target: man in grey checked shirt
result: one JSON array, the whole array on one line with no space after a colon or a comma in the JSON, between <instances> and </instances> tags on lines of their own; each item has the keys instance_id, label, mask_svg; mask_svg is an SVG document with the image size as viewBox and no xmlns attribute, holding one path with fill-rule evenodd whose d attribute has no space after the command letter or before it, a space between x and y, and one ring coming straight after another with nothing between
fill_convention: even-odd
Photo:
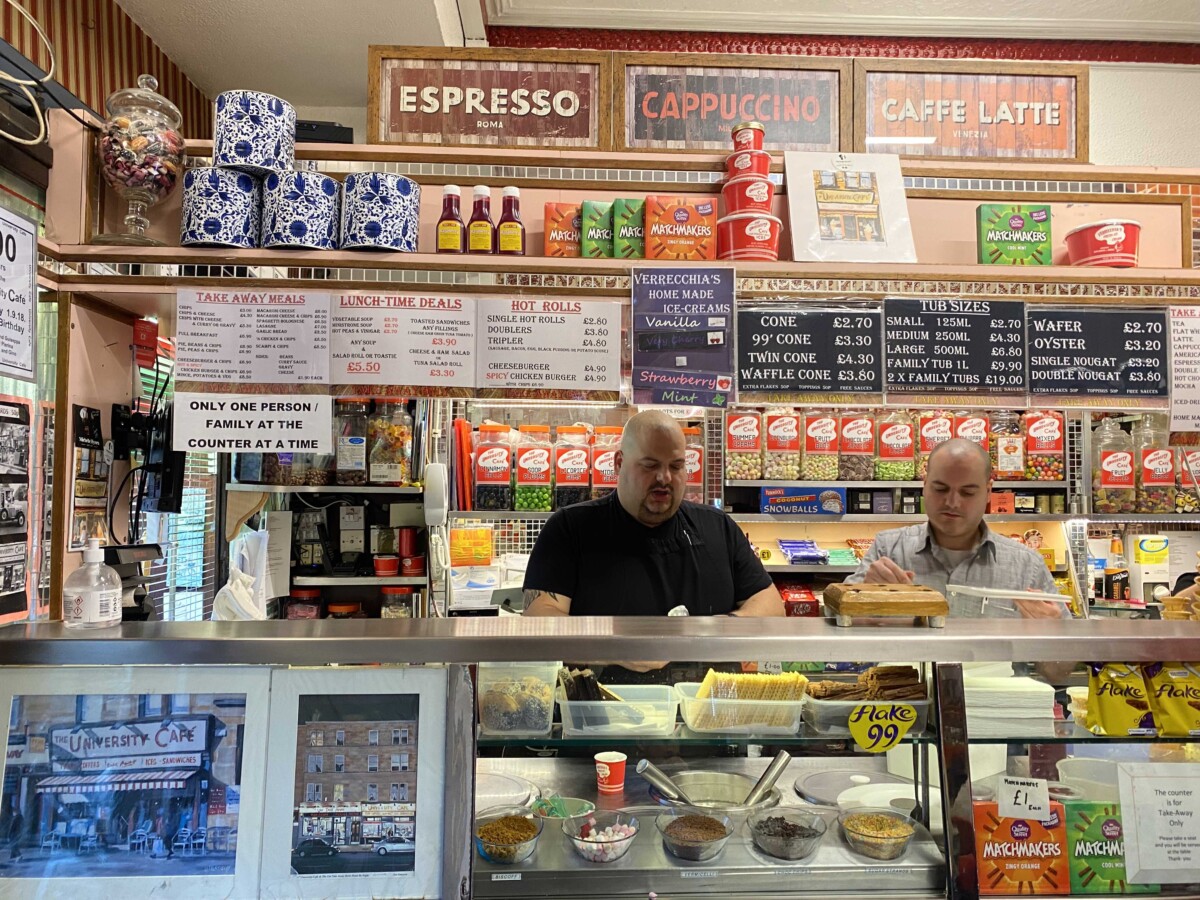
<instances>
[{"instance_id":1,"label":"man in grey checked shirt","mask_svg":"<svg viewBox=\"0 0 1200 900\"><path fill-rule=\"evenodd\" d=\"M983 521L992 483L991 461L987 450L972 442L954 438L938 446L930 456L923 494L928 523L880 532L855 573L845 578L846 583L888 583L925 585L946 595L947 584L1057 594L1053 579L1041 555L1020 543L992 532ZM1025 600L986 599L949 596L951 617L1066 618L1071 614L1064 603Z\"/></svg>"}]
</instances>

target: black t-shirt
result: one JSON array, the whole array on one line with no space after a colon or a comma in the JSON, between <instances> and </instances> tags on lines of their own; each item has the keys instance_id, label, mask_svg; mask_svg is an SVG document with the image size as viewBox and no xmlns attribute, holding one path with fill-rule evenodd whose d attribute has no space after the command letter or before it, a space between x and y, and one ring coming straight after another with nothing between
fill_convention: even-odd
<instances>
[{"instance_id":1,"label":"black t-shirt","mask_svg":"<svg viewBox=\"0 0 1200 900\"><path fill-rule=\"evenodd\" d=\"M615 491L604 498L567 507L551 515L532 550L523 587L571 597L571 616L661 616L680 604L687 606L690 615L719 615L731 612L753 595L773 584L746 538L727 514L717 509L685 501L672 519L656 528L645 527L622 508Z\"/></svg>"}]
</instances>

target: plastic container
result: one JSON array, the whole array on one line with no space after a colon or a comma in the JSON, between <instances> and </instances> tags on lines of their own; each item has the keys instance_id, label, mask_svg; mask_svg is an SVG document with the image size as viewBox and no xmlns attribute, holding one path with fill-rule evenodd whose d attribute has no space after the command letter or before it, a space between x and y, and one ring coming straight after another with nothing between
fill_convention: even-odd
<instances>
[{"instance_id":1,"label":"plastic container","mask_svg":"<svg viewBox=\"0 0 1200 900\"><path fill-rule=\"evenodd\" d=\"M557 697L564 736L617 735L645 735L668 736L675 730L678 698L671 685L605 685L611 692L622 698L623 702L607 701L568 701L560 689Z\"/></svg>"},{"instance_id":2,"label":"plastic container","mask_svg":"<svg viewBox=\"0 0 1200 900\"><path fill-rule=\"evenodd\" d=\"M561 662L502 664L479 663L477 675L477 692L481 730L485 733L542 737L550 733L554 704L554 687Z\"/></svg>"},{"instance_id":3,"label":"plastic container","mask_svg":"<svg viewBox=\"0 0 1200 900\"><path fill-rule=\"evenodd\" d=\"M977 444L985 450L989 450L990 442L990 414L985 411L979 411L964 410L954 412L953 427L953 437L966 440Z\"/></svg>"},{"instance_id":4,"label":"plastic container","mask_svg":"<svg viewBox=\"0 0 1200 900\"><path fill-rule=\"evenodd\" d=\"M994 479L999 480L1021 480L1025 477L1024 440L1022 434L1021 419L1018 413L1007 410L992 411L989 430L989 449Z\"/></svg>"},{"instance_id":5,"label":"plastic container","mask_svg":"<svg viewBox=\"0 0 1200 900\"><path fill-rule=\"evenodd\" d=\"M368 481L368 456L369 448L367 444L369 401L362 398L337 398L335 402L334 424L336 459L335 482L340 485L366 485Z\"/></svg>"},{"instance_id":6,"label":"plastic container","mask_svg":"<svg viewBox=\"0 0 1200 900\"><path fill-rule=\"evenodd\" d=\"M614 861L624 856L633 843L640 826L638 818L624 811L596 810L586 814L562 819L561 830L579 855L590 862L603 863Z\"/></svg>"},{"instance_id":7,"label":"plastic container","mask_svg":"<svg viewBox=\"0 0 1200 900\"><path fill-rule=\"evenodd\" d=\"M731 130L731 134L735 151L752 150L762 150L765 139L765 126L759 121L746 121L734 125Z\"/></svg>"},{"instance_id":8,"label":"plastic container","mask_svg":"<svg viewBox=\"0 0 1200 900\"><path fill-rule=\"evenodd\" d=\"M685 437L685 469L686 479L684 499L691 502L703 504L705 500L705 473L704 469L705 457L705 450L702 438L701 428L695 427L686 427L682 429ZM1200 467L1196 470L1200 473Z\"/></svg>"},{"instance_id":9,"label":"plastic container","mask_svg":"<svg viewBox=\"0 0 1200 900\"><path fill-rule=\"evenodd\" d=\"M1176 508L1176 456L1169 446L1169 420L1165 414L1146 413L1134 428L1132 438L1135 454L1136 476L1136 509L1138 513L1159 514L1174 513Z\"/></svg>"},{"instance_id":10,"label":"plastic container","mask_svg":"<svg viewBox=\"0 0 1200 900\"><path fill-rule=\"evenodd\" d=\"M767 178L756 175L748 175L731 179L722 186L722 196L727 216L742 213L771 213L775 189L774 183Z\"/></svg>"},{"instance_id":11,"label":"plastic container","mask_svg":"<svg viewBox=\"0 0 1200 900\"><path fill-rule=\"evenodd\" d=\"M400 558L393 554L380 554L373 557L373 566L376 576L385 577L398 575L400 571Z\"/></svg>"},{"instance_id":12,"label":"plastic container","mask_svg":"<svg viewBox=\"0 0 1200 900\"><path fill-rule=\"evenodd\" d=\"M520 189L514 186L506 186L502 192L502 212L497 227L497 252L501 255L513 255L524 256L526 252L526 230L521 220L520 209Z\"/></svg>"},{"instance_id":13,"label":"plastic container","mask_svg":"<svg viewBox=\"0 0 1200 900\"><path fill-rule=\"evenodd\" d=\"M1068 232L1065 239L1070 265L1081 266L1136 267L1138 263L1141 224L1132 220L1119 220L1113 219L1082 225Z\"/></svg>"},{"instance_id":14,"label":"plastic container","mask_svg":"<svg viewBox=\"0 0 1200 900\"><path fill-rule=\"evenodd\" d=\"M895 409L881 412L877 421L879 437L874 464L874 478L879 481L910 481L914 479L916 470L915 453L916 433L912 418L906 410Z\"/></svg>"},{"instance_id":15,"label":"plastic container","mask_svg":"<svg viewBox=\"0 0 1200 900\"><path fill-rule=\"evenodd\" d=\"M578 816L585 816L595 810L595 804L591 801L579 798L566 798L556 796L552 798L542 798L533 803L531 808L535 816L540 818L561 820Z\"/></svg>"},{"instance_id":16,"label":"plastic container","mask_svg":"<svg viewBox=\"0 0 1200 900\"><path fill-rule=\"evenodd\" d=\"M1177 477L1175 511L1181 513L1193 513L1200 512L1200 487L1197 486L1200 481L1200 446L1181 445L1176 448L1175 462Z\"/></svg>"},{"instance_id":17,"label":"plastic container","mask_svg":"<svg viewBox=\"0 0 1200 900\"><path fill-rule=\"evenodd\" d=\"M725 437L726 479L730 481L762 479L762 457L763 439L761 414L756 410L750 409L728 410L725 420Z\"/></svg>"},{"instance_id":18,"label":"plastic container","mask_svg":"<svg viewBox=\"0 0 1200 900\"><path fill-rule=\"evenodd\" d=\"M917 822L912 818L887 808L861 807L839 813L838 821L845 839L851 850L860 855L875 860L894 860L903 856L916 833Z\"/></svg>"},{"instance_id":19,"label":"plastic container","mask_svg":"<svg viewBox=\"0 0 1200 900\"><path fill-rule=\"evenodd\" d=\"M1132 513L1136 511L1136 482L1133 443L1129 435L1125 433L1115 419L1110 418L1102 421L1092 434L1093 457L1092 462L1092 511L1096 513Z\"/></svg>"},{"instance_id":20,"label":"plastic container","mask_svg":"<svg viewBox=\"0 0 1200 900\"><path fill-rule=\"evenodd\" d=\"M520 425L519 430L519 440L514 454L515 474L514 509L522 511L550 511L553 507L553 476L554 472L553 445L550 439L550 428L545 425Z\"/></svg>"},{"instance_id":21,"label":"plastic container","mask_svg":"<svg viewBox=\"0 0 1200 900\"><path fill-rule=\"evenodd\" d=\"M716 734L794 735L798 733L806 698L787 701L762 701L697 698L700 684L695 682L680 682L675 687L685 724L694 732Z\"/></svg>"},{"instance_id":22,"label":"plastic container","mask_svg":"<svg viewBox=\"0 0 1200 900\"><path fill-rule=\"evenodd\" d=\"M347 601L343 602L331 602L327 604L327 610L328 618L335 619L342 619L361 618L366 616L362 613L361 603L356 601Z\"/></svg>"},{"instance_id":23,"label":"plastic container","mask_svg":"<svg viewBox=\"0 0 1200 900\"><path fill-rule=\"evenodd\" d=\"M301 588L293 588L290 592L286 608L285 618L289 620L321 619L322 615L321 593L319 589Z\"/></svg>"},{"instance_id":24,"label":"plastic container","mask_svg":"<svg viewBox=\"0 0 1200 900\"><path fill-rule=\"evenodd\" d=\"M953 438L953 415L950 411L929 409L920 411L916 414L917 437L916 458L916 479L923 480L927 473L929 457L937 446Z\"/></svg>"},{"instance_id":25,"label":"plastic container","mask_svg":"<svg viewBox=\"0 0 1200 900\"><path fill-rule=\"evenodd\" d=\"M490 188L485 185L476 185L473 189L473 212L467 228L469 252L473 254L494 254L496 250L496 229L490 214Z\"/></svg>"},{"instance_id":26,"label":"plastic container","mask_svg":"<svg viewBox=\"0 0 1200 900\"><path fill-rule=\"evenodd\" d=\"M587 501L590 497L592 451L585 426L572 426L557 427L554 449L554 508L560 508Z\"/></svg>"},{"instance_id":27,"label":"plastic container","mask_svg":"<svg viewBox=\"0 0 1200 900\"><path fill-rule=\"evenodd\" d=\"M450 184L443 187L442 202L442 210L436 229L436 252L461 254L467 251L467 231L461 215L461 191L459 186Z\"/></svg>"},{"instance_id":28,"label":"plastic container","mask_svg":"<svg viewBox=\"0 0 1200 900\"><path fill-rule=\"evenodd\" d=\"M71 572L63 582L62 591L62 613L64 626L74 628L101 628L120 624L122 620L122 584L120 576L104 562L105 553L98 538L89 538L83 554L83 565Z\"/></svg>"},{"instance_id":29,"label":"plastic container","mask_svg":"<svg viewBox=\"0 0 1200 900\"><path fill-rule=\"evenodd\" d=\"M656 820L656 826L662 838L664 847L673 855L681 859L693 861L706 861L716 858L723 850L734 830L733 819L728 816L707 808L697 808L682 807L660 814ZM725 836L706 840L692 839L676 834L669 834L668 829L685 817L700 816L715 820L725 827Z\"/></svg>"},{"instance_id":30,"label":"plastic container","mask_svg":"<svg viewBox=\"0 0 1200 900\"><path fill-rule=\"evenodd\" d=\"M1028 481L1065 481L1065 425L1062 413L1052 410L1028 410L1020 419L1025 442L1025 476Z\"/></svg>"},{"instance_id":31,"label":"plastic container","mask_svg":"<svg viewBox=\"0 0 1200 900\"><path fill-rule=\"evenodd\" d=\"M413 431L413 423L402 398L376 398L374 411L368 422L367 445L369 449L369 480L371 484L387 486L404 486L411 483L411 462Z\"/></svg>"},{"instance_id":32,"label":"plastic container","mask_svg":"<svg viewBox=\"0 0 1200 900\"><path fill-rule=\"evenodd\" d=\"M522 862L533 854L544 827L544 820L536 816L526 807L493 807L480 812L475 819L474 839L477 851L482 858L490 862L503 865L510 865ZM478 835L481 827L506 817L514 817L528 819L536 828L534 835L527 840L513 843L504 843L485 840Z\"/></svg>"},{"instance_id":33,"label":"plastic container","mask_svg":"<svg viewBox=\"0 0 1200 900\"><path fill-rule=\"evenodd\" d=\"M718 247L718 258L724 260L745 260L774 261L778 259L778 250L782 224L781 220L767 212L756 211L730 214L717 221Z\"/></svg>"},{"instance_id":34,"label":"plastic container","mask_svg":"<svg viewBox=\"0 0 1200 900\"><path fill-rule=\"evenodd\" d=\"M513 510L512 466L513 462L513 447L510 441L510 429L504 425L482 424L479 429L478 440L474 455L474 508L478 510Z\"/></svg>"},{"instance_id":35,"label":"plastic container","mask_svg":"<svg viewBox=\"0 0 1200 900\"><path fill-rule=\"evenodd\" d=\"M291 485L291 473L293 462L293 454L287 453L268 453L262 455L262 471L261 475L262 483L273 485Z\"/></svg>"},{"instance_id":36,"label":"plastic container","mask_svg":"<svg viewBox=\"0 0 1200 900\"><path fill-rule=\"evenodd\" d=\"M623 429L618 426L597 426L594 430L592 458L592 484L591 495L592 499L598 499L608 495L617 488L618 476L615 456L619 448Z\"/></svg>"},{"instance_id":37,"label":"plastic container","mask_svg":"<svg viewBox=\"0 0 1200 900\"><path fill-rule=\"evenodd\" d=\"M414 587L402 586L383 586L381 590L381 618L387 619L394 618L412 618L415 614L414 608L416 597Z\"/></svg>"},{"instance_id":38,"label":"plastic container","mask_svg":"<svg viewBox=\"0 0 1200 900\"><path fill-rule=\"evenodd\" d=\"M726 176L728 180L748 175L769 176L772 158L770 153L760 150L740 150L728 155L726 159Z\"/></svg>"},{"instance_id":39,"label":"plastic container","mask_svg":"<svg viewBox=\"0 0 1200 900\"><path fill-rule=\"evenodd\" d=\"M769 408L764 416L763 476L764 480L794 481L800 479L802 438L801 433L801 419L795 410L789 407Z\"/></svg>"},{"instance_id":40,"label":"plastic container","mask_svg":"<svg viewBox=\"0 0 1200 900\"><path fill-rule=\"evenodd\" d=\"M771 809L761 810L750 815L747 821L747 830L753 844L764 853L774 858L792 861L805 859L814 853L827 831L827 823L823 817L813 812L777 807ZM816 832L810 835L797 829Z\"/></svg>"},{"instance_id":41,"label":"plastic container","mask_svg":"<svg viewBox=\"0 0 1200 900\"><path fill-rule=\"evenodd\" d=\"M925 729L932 700L877 701L863 701L853 700L847 701L823 700L808 696L803 711L803 722L819 734L850 735L849 719L855 708L860 706L883 707L901 703L912 706L916 714L916 718L909 730L910 735L921 734Z\"/></svg>"},{"instance_id":42,"label":"plastic container","mask_svg":"<svg viewBox=\"0 0 1200 900\"><path fill-rule=\"evenodd\" d=\"M802 421L804 440L801 468L803 480L831 482L838 478L838 454L839 422L836 414L828 410L805 410Z\"/></svg>"},{"instance_id":43,"label":"plastic container","mask_svg":"<svg viewBox=\"0 0 1200 900\"><path fill-rule=\"evenodd\" d=\"M876 446L875 415L869 410L843 412L839 418L839 452L838 475L839 480L856 481L872 481L874 477L874 459L876 455Z\"/></svg>"}]
</instances>

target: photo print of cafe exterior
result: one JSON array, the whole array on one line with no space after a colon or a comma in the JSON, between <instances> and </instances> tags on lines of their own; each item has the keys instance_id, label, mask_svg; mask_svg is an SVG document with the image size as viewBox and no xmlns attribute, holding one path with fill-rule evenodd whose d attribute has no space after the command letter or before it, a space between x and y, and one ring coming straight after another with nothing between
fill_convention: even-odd
<instances>
[{"instance_id":1,"label":"photo print of cafe exterior","mask_svg":"<svg viewBox=\"0 0 1200 900\"><path fill-rule=\"evenodd\" d=\"M417 789L418 695L386 695L355 697L332 695L301 695L299 701L296 741L296 811L293 847L308 839L320 839L344 852L369 851L382 839L415 840Z\"/></svg>"}]
</instances>

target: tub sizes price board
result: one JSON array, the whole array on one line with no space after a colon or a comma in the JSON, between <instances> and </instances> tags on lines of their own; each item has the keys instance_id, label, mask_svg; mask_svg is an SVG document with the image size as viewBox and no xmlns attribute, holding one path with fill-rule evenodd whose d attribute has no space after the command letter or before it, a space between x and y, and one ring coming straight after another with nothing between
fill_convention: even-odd
<instances>
[{"instance_id":1,"label":"tub sizes price board","mask_svg":"<svg viewBox=\"0 0 1200 900\"><path fill-rule=\"evenodd\" d=\"M456 389L471 389L475 382L476 305L472 298L390 294L345 293L333 296L330 362L330 380L336 385L360 385Z\"/></svg>"},{"instance_id":2,"label":"tub sizes price board","mask_svg":"<svg viewBox=\"0 0 1200 900\"><path fill-rule=\"evenodd\" d=\"M775 306L770 309L739 310L737 316L738 349L737 364L739 395L758 393L848 393L853 394L878 393L882 390L881 312L877 310L816 310Z\"/></svg>"},{"instance_id":3,"label":"tub sizes price board","mask_svg":"<svg viewBox=\"0 0 1200 900\"><path fill-rule=\"evenodd\" d=\"M1091 309L1029 309L1028 316L1030 394L1050 397L1091 396L1135 398L1165 398L1168 394L1168 374L1167 351L1169 336L1166 313L1162 310L1138 311Z\"/></svg>"},{"instance_id":4,"label":"tub sizes price board","mask_svg":"<svg viewBox=\"0 0 1200 900\"><path fill-rule=\"evenodd\" d=\"M886 366L886 388L889 393L987 393L1022 394L1026 391L1024 304L1018 301L995 301L948 298L887 298L884 307L884 335Z\"/></svg>"},{"instance_id":5,"label":"tub sizes price board","mask_svg":"<svg viewBox=\"0 0 1200 900\"><path fill-rule=\"evenodd\" d=\"M621 305L615 302L515 298L487 303L480 307L476 383L481 393L524 391L618 392L620 388L621 338Z\"/></svg>"}]
</instances>

